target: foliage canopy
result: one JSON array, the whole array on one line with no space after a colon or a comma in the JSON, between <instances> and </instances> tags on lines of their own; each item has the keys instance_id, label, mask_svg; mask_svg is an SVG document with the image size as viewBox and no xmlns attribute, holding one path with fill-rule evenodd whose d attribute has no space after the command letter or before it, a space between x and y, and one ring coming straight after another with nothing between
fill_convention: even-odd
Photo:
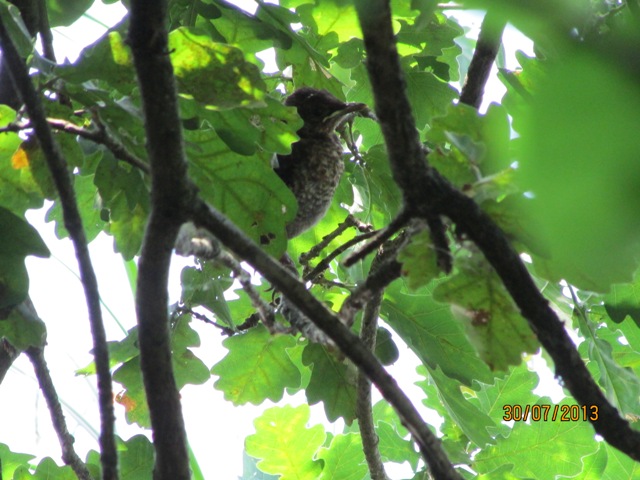
<instances>
[{"instance_id":1,"label":"foliage canopy","mask_svg":"<svg viewBox=\"0 0 640 480\"><path fill-rule=\"evenodd\" d=\"M637 433L640 414L640 278L637 274L640 232L640 136L640 88L637 84L640 16L637 1L577 0L561 2L461 1L446 11L436 1L391 1L393 25L406 92L429 165L499 226L556 315L578 340L578 347L559 338L560 350L577 351L604 397ZM271 168L273 155L288 153L302 123L294 109L283 105L283 97L301 85L325 89L342 100L376 106L372 65L354 4L337 0L281 0L278 5L260 2L252 15L222 0L169 0L166 22L181 124L169 126L182 132L189 176L202 199L228 218L269 255L277 260L287 251L305 275L320 264L323 268L306 282L312 295L334 312L340 312L377 270L373 254L349 267L343 261L359 248L357 224L384 230L412 200L388 157L381 126L367 118L355 118L350 132L359 147L345 152L346 169L329 212L315 228L287 242L284 227L295 215L297 201ZM396 362L404 344L419 358L420 401L443 421L432 428L461 479L638 478L638 463L593 432L602 404L585 404L566 363L563 371L553 350L548 352L569 391L560 404L531 393L540 380L525 362L547 342L515 292L524 287L503 273L472 232L463 228L444 206L438 211L453 259L453 271L442 272L441 249L428 214L387 243L401 278L388 283L373 314L385 324L376 328L375 356L386 366ZM347 479L384 478L365 459L361 429L359 366L331 345L321 345L250 322L257 302L241 285L233 263L201 259L181 272L181 303L172 306L168 323L172 369L177 389L215 379L215 385L233 405L279 403L263 412L245 443L245 479ZM125 262L140 256L154 200L145 126L145 110L127 29L135 27L128 16L69 64L57 64L34 50L32 37L16 6L0 1L0 19L29 67L50 127L64 156L88 243L105 231ZM70 234L63 201L30 113L2 104L0 114L0 350L11 361L18 353L44 349L48 311L41 320L16 307L28 301L27 255L49 256L48 248L24 216L27 210L45 206L61 240ZM512 24L535 42L535 57L518 52L519 69L507 70L498 54L499 76L507 91L501 102L488 105L483 113L459 100L462 81L483 83L468 66L483 54L485 37L475 43L456 18L456 12L479 8ZM153 430L141 363L138 326L108 345L111 373L127 422ZM404 419L382 399L371 410L381 463L407 463L413 479L427 478L428 466L417 451ZM13 451L0 443L0 479L75 478L71 466L59 466L49 457L34 466L31 455ZM120 478L151 478L155 448L141 435L118 441ZM221 343L229 352L219 363L207 366L198 356L199 336L192 325L205 319L230 336ZM46 1L50 27L72 24L93 4L88 0ZM321 425L309 425L309 406L289 406L287 396L303 390L309 405L321 403L329 423L342 418L344 431L332 435ZM101 476L100 453L92 450L84 460L91 475ZM275 295L262 278L254 289L267 305ZM272 53L277 72L265 73L265 52ZM355 317L354 333L366 322L367 309ZM194 458L191 462L193 476L202 478ZM352 223L328 238L348 217ZM324 257L348 244L324 265ZM95 364L78 372L95 375ZM324 241L322 252L309 252ZM287 323L278 312L276 324Z\"/></svg>"}]
</instances>

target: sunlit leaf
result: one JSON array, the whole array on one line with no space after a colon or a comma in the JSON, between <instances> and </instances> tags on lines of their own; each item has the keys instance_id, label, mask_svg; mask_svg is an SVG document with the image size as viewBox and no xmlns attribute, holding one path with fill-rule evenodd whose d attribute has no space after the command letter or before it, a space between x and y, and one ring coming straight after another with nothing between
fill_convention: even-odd
<instances>
[{"instance_id":1,"label":"sunlit leaf","mask_svg":"<svg viewBox=\"0 0 640 480\"><path fill-rule=\"evenodd\" d=\"M310 411L307 405L296 407L286 406L267 409L254 423L257 432L245 439L245 447L248 454L259 459L258 466L263 472L281 475L280 480L314 480L318 478L322 469L321 463L314 459L316 452L323 443L326 435L322 427L318 425L308 428L309 415Z\"/></svg>"}]
</instances>

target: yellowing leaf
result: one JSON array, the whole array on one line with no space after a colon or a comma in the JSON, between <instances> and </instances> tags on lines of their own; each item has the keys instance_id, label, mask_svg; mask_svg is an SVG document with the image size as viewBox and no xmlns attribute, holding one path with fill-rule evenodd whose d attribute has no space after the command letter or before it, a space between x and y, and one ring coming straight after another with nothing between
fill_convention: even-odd
<instances>
[{"instance_id":1,"label":"yellowing leaf","mask_svg":"<svg viewBox=\"0 0 640 480\"><path fill-rule=\"evenodd\" d=\"M15 152L11 158L11 163L13 168L17 170L27 168L29 165L28 156L24 150L21 148Z\"/></svg>"}]
</instances>

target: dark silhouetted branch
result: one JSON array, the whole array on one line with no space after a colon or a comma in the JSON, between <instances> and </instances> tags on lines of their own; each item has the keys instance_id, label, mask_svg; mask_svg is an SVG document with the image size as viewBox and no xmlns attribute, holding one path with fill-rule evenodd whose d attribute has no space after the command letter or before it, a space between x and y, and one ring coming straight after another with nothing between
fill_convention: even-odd
<instances>
[{"instance_id":1,"label":"dark silhouetted branch","mask_svg":"<svg viewBox=\"0 0 640 480\"><path fill-rule=\"evenodd\" d=\"M440 478L460 479L451 466L441 448L440 442L432 433L408 398L368 348L331 312L309 292L293 273L267 254L228 219L202 201L198 200L194 203L193 220L198 227L206 228L213 234L231 251L258 270L265 278L286 295L288 299L305 315L327 334L343 353L348 358L371 379L388 402L395 408L403 422L414 437L424 455L427 462L432 463L435 457L438 464L444 462L450 467L441 471L448 473Z\"/></svg>"},{"instance_id":2,"label":"dark silhouetted branch","mask_svg":"<svg viewBox=\"0 0 640 480\"><path fill-rule=\"evenodd\" d=\"M109 365L109 356L101 310L97 281L90 259L87 242L66 163L47 123L43 108L37 93L31 81L26 64L19 55L1 19L0 20L0 44L3 54L3 59L8 66L15 87L24 103L58 192L63 213L65 227L69 233L74 247L79 266L81 281L85 292L94 347L93 350L97 372L101 425L100 446L104 479L118 479L117 456L114 434L114 419L112 386Z\"/></svg>"},{"instance_id":3,"label":"dark silhouetted branch","mask_svg":"<svg viewBox=\"0 0 640 480\"><path fill-rule=\"evenodd\" d=\"M405 92L405 85L396 48L389 47L394 44L389 7L385 0L356 2L362 26L368 58L367 66L376 104L376 114L380 121L394 178L402 190L406 201L415 208L420 208L449 217L465 235L478 246L498 274L542 345L554 360L557 374L579 404L587 407L598 406L599 416L592 423L597 433L609 443L634 459L640 461L640 432L635 431L606 398L590 374L559 319L535 285L524 264L504 234L473 200L457 190L445 179L425 162L412 114Z\"/></svg>"},{"instance_id":4,"label":"dark silhouetted branch","mask_svg":"<svg viewBox=\"0 0 640 480\"><path fill-rule=\"evenodd\" d=\"M130 4L130 26L128 42L132 50L142 101L147 139L146 145L151 171L151 209L140 254L136 301L141 367L153 432L155 454L154 480L189 480L191 476L185 429L179 394L173 372L168 313L168 276L172 251L181 225L185 222L193 191L187 180L187 169L177 102L176 89L168 48L167 19L167 1L149 2L145 0L132 0Z\"/></svg>"},{"instance_id":5,"label":"dark silhouetted branch","mask_svg":"<svg viewBox=\"0 0 640 480\"><path fill-rule=\"evenodd\" d=\"M485 16L482 23L475 49L460 96L460 102L471 106L478 109L482 103L485 87L500 47L503 32L506 25L506 21L505 17L494 10L490 9Z\"/></svg>"}]
</instances>

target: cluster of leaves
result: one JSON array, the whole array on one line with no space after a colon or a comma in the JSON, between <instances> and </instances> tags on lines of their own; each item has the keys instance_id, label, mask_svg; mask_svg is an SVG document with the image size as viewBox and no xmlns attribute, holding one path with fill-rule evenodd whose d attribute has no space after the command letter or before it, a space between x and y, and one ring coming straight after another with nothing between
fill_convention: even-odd
<instances>
[{"instance_id":1,"label":"cluster of leaves","mask_svg":"<svg viewBox=\"0 0 640 480\"><path fill-rule=\"evenodd\" d=\"M639 165L633 132L640 104L640 92L633 80L638 39L626 31L635 21L629 9L614 8L610 2L547 2L532 8L525 2L495 2L535 42L540 54L535 59L519 53L520 70L499 72L507 92L501 105L491 104L484 114L455 102L459 94L452 84L463 78L470 55L461 26L429 0L409 2L391 1L407 91L430 164L476 201L505 231L519 252L528 255L530 270L546 297L581 339L580 352L610 401L629 419L640 417L640 338L640 279L637 275ZM282 91L305 85L325 89L347 101L373 104L366 71L364 47L353 5L339 1L282 0L279 5L263 4L251 15L221 0L170 1L170 50L179 96L190 175L202 195L276 258L287 250L294 259L312 248L350 214L376 228L385 227L401 208L401 195L391 176L379 127L369 119L357 119L353 128L361 146L358 159L345 154L346 170L329 213L317 227L287 244L284 227L296 212L295 199L271 169L272 155L288 153L301 122L294 109L282 106ZM449 277L439 273L428 233L417 234L399 254L403 278L386 289L379 316L390 329L379 328L376 354L388 366L400 355L390 330L418 356L424 405L444 420L438 430L450 459L471 479L470 470L484 478L632 478L637 468L629 458L596 439L587 421L504 421L505 406L549 405L552 400L532 394L540 379L521 360L539 349L537 339L485 259L461 232L451 233L455 269ZM355 420L356 369L327 348L290 335L271 335L262 325L224 340L227 356L209 369L197 356L199 340L187 314L175 314L171 325L174 369L178 386L201 384L216 375L215 387L236 405L283 401L284 395L303 390L310 405L322 402L328 421L344 420L345 432L332 436L321 425L308 426L309 408L284 405L268 409L255 421L256 433L247 438L245 478L367 478L367 469ZM100 132L143 161L145 138L139 93L126 40L126 20L84 51L77 62L33 74L44 93L57 88L57 95L42 95L48 117L90 132ZM150 206L148 174L104 144L60 130L56 135L73 173L74 188L89 241L103 231L113 237L115 249L127 260L138 255ZM0 310L24 300L28 290L25 255L47 256L49 251L23 217L26 210L54 202L47 215L61 238L66 237L59 200L36 140L9 128L0 135L0 228L5 240L0 251ZM235 287L230 270L206 262L182 271L182 304L213 317L234 332L254 311L244 291L228 296ZM110 344L114 380L124 387L117 399L125 408L127 421L149 428L135 327L122 341ZM385 462L408 463L418 479L426 470L396 414L382 402L373 407L380 454ZM369 260L348 269L336 261L310 290L335 311L367 275ZM71 471L46 459L29 474L29 457L0 446L2 478L67 478ZM43 325L29 325L14 316L0 323L0 335L19 348L44 345ZM122 450L121 467L150 471L153 453L145 437L133 437ZM92 2L75 1L67 12L57 3L52 25L68 24ZM23 120L10 107L0 107L0 128ZM274 49L278 74L264 74L263 53ZM329 243L329 252L356 236L349 230ZM4 21L17 26L13 9L1 7ZM592 40L606 37L610 43L598 49ZM98 465L94 451L87 458L89 465ZM469 8L487 6L478 1L465 3ZM576 35L584 42L573 48ZM15 27L16 41L24 33Z\"/></svg>"}]
</instances>

